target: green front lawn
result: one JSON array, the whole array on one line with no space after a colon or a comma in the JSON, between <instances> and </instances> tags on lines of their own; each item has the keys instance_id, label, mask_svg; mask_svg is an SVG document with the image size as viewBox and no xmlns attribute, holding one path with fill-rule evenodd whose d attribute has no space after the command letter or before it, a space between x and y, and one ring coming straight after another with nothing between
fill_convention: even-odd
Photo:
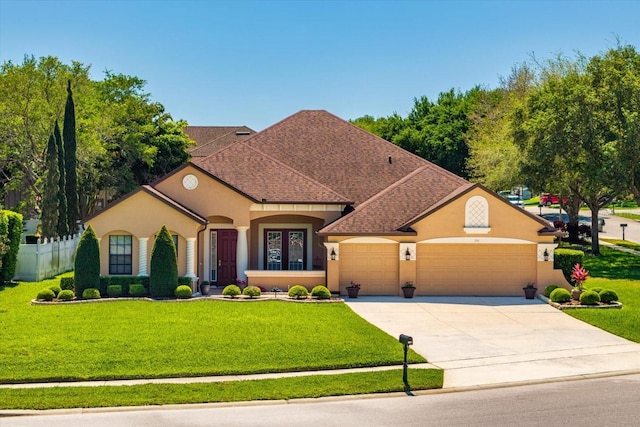
<instances>
[{"instance_id":1,"label":"green front lawn","mask_svg":"<svg viewBox=\"0 0 640 427\"><path fill-rule=\"evenodd\" d=\"M567 314L619 336L640 344L640 257L635 255L602 246L601 251L602 255L597 257L585 255L584 266L589 270L591 277L585 283L586 288L600 287L614 290L623 304L623 309L565 310Z\"/></svg>"},{"instance_id":2,"label":"green front lawn","mask_svg":"<svg viewBox=\"0 0 640 427\"><path fill-rule=\"evenodd\" d=\"M616 214L614 215L621 217L626 218L631 220L640 221L640 214L628 213L616 212Z\"/></svg>"},{"instance_id":3,"label":"green front lawn","mask_svg":"<svg viewBox=\"0 0 640 427\"><path fill-rule=\"evenodd\" d=\"M0 409L44 409L157 405L215 402L231 402L255 400L275 400L375 393L383 393L403 391L402 368L386 371L368 372L333 375L324 375L216 383L168 384L154 384L129 386L65 387L27 389L0 389ZM443 388L443 371L432 369L408 369L408 381L412 390Z\"/></svg>"},{"instance_id":4,"label":"green front lawn","mask_svg":"<svg viewBox=\"0 0 640 427\"><path fill-rule=\"evenodd\" d=\"M290 303L278 301L241 302L213 301L158 302L128 301L33 306L29 303L41 288L52 282L26 283L0 290L0 379L1 383L171 377L295 371L401 364L403 359L402 347L397 340L366 322L342 303ZM425 362L423 358L411 350L410 362Z\"/></svg>"}]
</instances>

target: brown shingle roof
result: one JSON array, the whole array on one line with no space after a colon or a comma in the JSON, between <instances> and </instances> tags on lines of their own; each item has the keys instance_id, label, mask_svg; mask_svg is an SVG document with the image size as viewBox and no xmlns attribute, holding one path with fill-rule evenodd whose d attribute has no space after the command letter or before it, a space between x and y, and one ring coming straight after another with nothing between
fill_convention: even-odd
<instances>
[{"instance_id":1,"label":"brown shingle roof","mask_svg":"<svg viewBox=\"0 0 640 427\"><path fill-rule=\"evenodd\" d=\"M275 158L303 174L343 195L358 205L424 165L426 161L393 144L363 130L323 110L303 110L258 133L246 141L252 148Z\"/></svg>"},{"instance_id":2,"label":"brown shingle roof","mask_svg":"<svg viewBox=\"0 0 640 427\"><path fill-rule=\"evenodd\" d=\"M320 234L401 234L413 231L408 227L413 220L432 208L441 204L474 187L471 183L429 162L412 173L359 206L350 214L337 220L320 230Z\"/></svg>"},{"instance_id":3,"label":"brown shingle roof","mask_svg":"<svg viewBox=\"0 0 640 427\"><path fill-rule=\"evenodd\" d=\"M188 126L183 130L190 138L196 142L196 145L190 149L191 157L205 157L213 153L218 150L236 142L243 140L256 133L256 132L245 126Z\"/></svg>"}]
</instances>

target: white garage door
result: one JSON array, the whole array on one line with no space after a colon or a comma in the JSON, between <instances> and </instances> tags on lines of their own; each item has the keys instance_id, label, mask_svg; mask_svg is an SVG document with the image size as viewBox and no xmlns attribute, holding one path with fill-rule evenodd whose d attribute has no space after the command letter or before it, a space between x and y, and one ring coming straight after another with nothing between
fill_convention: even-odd
<instances>
[{"instance_id":1,"label":"white garage door","mask_svg":"<svg viewBox=\"0 0 640 427\"><path fill-rule=\"evenodd\" d=\"M340 249L340 287L341 293L346 293L345 289L349 282L353 281L361 284L360 295L398 295L398 267L399 257L397 244L341 244Z\"/></svg>"},{"instance_id":2,"label":"white garage door","mask_svg":"<svg viewBox=\"0 0 640 427\"><path fill-rule=\"evenodd\" d=\"M419 244L417 250L417 295L522 295L522 287L531 282L535 282L537 275L536 244Z\"/></svg>"}]
</instances>

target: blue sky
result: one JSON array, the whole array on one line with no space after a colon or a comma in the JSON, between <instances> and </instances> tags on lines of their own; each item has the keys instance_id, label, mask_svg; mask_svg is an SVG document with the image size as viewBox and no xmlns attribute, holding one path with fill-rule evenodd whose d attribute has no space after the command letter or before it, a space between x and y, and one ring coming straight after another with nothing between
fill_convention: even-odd
<instances>
[{"instance_id":1,"label":"blue sky","mask_svg":"<svg viewBox=\"0 0 640 427\"><path fill-rule=\"evenodd\" d=\"M185 119L192 125L246 125L258 131L302 109L325 109L347 120L367 114L377 117L398 113L404 116L412 109L413 99L424 95L435 100L439 93L454 88L463 92L477 85L493 88L498 85L499 77L507 75L515 64L531 60L531 54L543 59L561 52L571 56L578 51L590 57L616 45L616 38L640 48L640 0L557 1L380 1L283 1L107 0L40 1L0 0L0 61L21 62L25 54L39 56L54 55L67 64L73 60L91 65L92 79L102 80L105 69L145 79L153 100L162 103L175 119Z\"/></svg>"}]
</instances>

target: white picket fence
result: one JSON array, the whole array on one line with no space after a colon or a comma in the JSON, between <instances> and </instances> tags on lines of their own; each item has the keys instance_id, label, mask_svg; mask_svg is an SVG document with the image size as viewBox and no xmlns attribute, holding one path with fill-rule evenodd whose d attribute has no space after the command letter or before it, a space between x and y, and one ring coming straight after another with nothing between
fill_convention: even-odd
<instances>
[{"instance_id":1,"label":"white picket fence","mask_svg":"<svg viewBox=\"0 0 640 427\"><path fill-rule=\"evenodd\" d=\"M20 244L20 248L18 254L15 280L34 282L49 278L61 273L68 271L73 270L76 247L81 235L77 235L54 239L47 239L39 240L34 244Z\"/></svg>"}]
</instances>

